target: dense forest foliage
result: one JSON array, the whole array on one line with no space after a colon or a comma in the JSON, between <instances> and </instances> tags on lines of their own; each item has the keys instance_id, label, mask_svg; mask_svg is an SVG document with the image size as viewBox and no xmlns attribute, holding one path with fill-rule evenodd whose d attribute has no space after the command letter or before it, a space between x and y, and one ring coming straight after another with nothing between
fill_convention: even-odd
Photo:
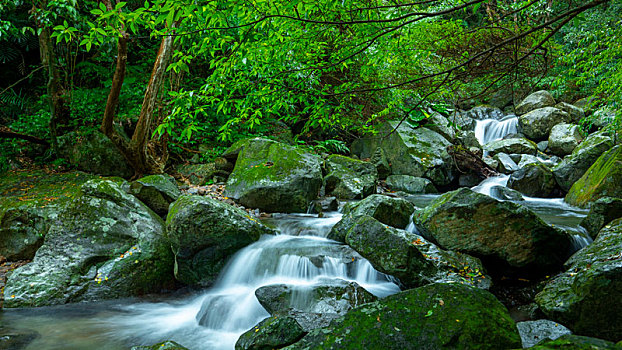
<instances>
[{"instance_id":1,"label":"dense forest foliage","mask_svg":"<svg viewBox=\"0 0 622 350\"><path fill-rule=\"evenodd\" d=\"M431 109L442 113L483 103L506 108L536 89L549 89L558 100L573 102L584 97L588 111L605 107L617 114L610 127L619 129L622 122L622 44L622 0L573 1L529 0L471 0L412 1L392 0L296 1L242 0L161 0L145 1L9 0L0 5L0 171L17 165L25 158L66 166L58 150L57 138L73 130L85 134L103 131L130 162L137 174L162 172L167 165L196 155L208 162L233 141L252 135L275 137L283 129L291 130L298 145L334 152L345 152L348 141L374 131L381 120L399 119L415 125L425 123ZM590 113L583 124L590 128Z\"/></svg>"}]
</instances>

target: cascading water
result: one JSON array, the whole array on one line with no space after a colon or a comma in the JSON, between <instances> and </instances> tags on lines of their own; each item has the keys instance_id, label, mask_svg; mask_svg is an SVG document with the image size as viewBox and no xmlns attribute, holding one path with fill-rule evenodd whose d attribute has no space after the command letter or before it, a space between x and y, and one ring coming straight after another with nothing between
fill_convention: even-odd
<instances>
[{"instance_id":1,"label":"cascading water","mask_svg":"<svg viewBox=\"0 0 622 350\"><path fill-rule=\"evenodd\" d=\"M501 120L492 119L478 120L476 122L475 131L475 136L482 146L489 142L501 139L507 135L514 133L517 133L518 118L514 115L510 115Z\"/></svg>"}]
</instances>

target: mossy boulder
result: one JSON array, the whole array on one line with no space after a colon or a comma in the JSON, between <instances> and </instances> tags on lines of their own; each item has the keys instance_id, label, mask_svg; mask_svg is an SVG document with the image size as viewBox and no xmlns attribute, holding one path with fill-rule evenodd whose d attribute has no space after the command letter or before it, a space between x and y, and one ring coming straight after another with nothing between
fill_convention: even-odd
<instances>
[{"instance_id":1,"label":"mossy boulder","mask_svg":"<svg viewBox=\"0 0 622 350\"><path fill-rule=\"evenodd\" d=\"M323 180L326 194L334 196L340 199L362 199L376 192L376 184L378 180L378 174L376 168L372 163L354 159L340 155L330 155L323 164L327 173Z\"/></svg>"},{"instance_id":2,"label":"mossy boulder","mask_svg":"<svg viewBox=\"0 0 622 350\"><path fill-rule=\"evenodd\" d=\"M519 168L519 167L509 155L505 153L498 153L494 155L493 159L497 160L499 163L499 165L497 169L498 171L504 174L510 174L520 169Z\"/></svg>"},{"instance_id":3,"label":"mossy boulder","mask_svg":"<svg viewBox=\"0 0 622 350\"><path fill-rule=\"evenodd\" d=\"M556 125L562 123L569 122L571 117L565 112L553 107L546 107L542 108L539 108L529 112L519 117L519 130L529 139L535 141L540 141L548 139L551 129Z\"/></svg>"},{"instance_id":4,"label":"mossy boulder","mask_svg":"<svg viewBox=\"0 0 622 350\"><path fill-rule=\"evenodd\" d=\"M237 149L237 159L234 169L227 182L225 195L245 206L271 212L306 212L310 201L317 198L318 192L322 184L322 178L320 158L316 156L291 146L267 139L257 138L236 142L225 154L233 154Z\"/></svg>"},{"instance_id":5,"label":"mossy boulder","mask_svg":"<svg viewBox=\"0 0 622 350\"><path fill-rule=\"evenodd\" d=\"M561 162L551 169L559 185L564 191L568 191L575 182L582 177L589 168L601 155L613 146L613 141L610 137L603 133L595 133L590 135L581 143L575 148L571 154L563 158Z\"/></svg>"},{"instance_id":6,"label":"mossy boulder","mask_svg":"<svg viewBox=\"0 0 622 350\"><path fill-rule=\"evenodd\" d=\"M386 183L389 188L394 191L402 191L411 194L421 194L438 193L438 191L429 179L421 178L408 175L392 175L387 177Z\"/></svg>"},{"instance_id":7,"label":"mossy boulder","mask_svg":"<svg viewBox=\"0 0 622 350\"><path fill-rule=\"evenodd\" d=\"M415 209L411 203L404 199L375 194L368 197L358 203L348 204L344 207L344 214L341 220L333 227L329 233L328 238L345 243L345 237L347 232L352 226L358 217L366 215L370 216L378 220L382 223L391 226L402 229L406 228L410 221L410 218Z\"/></svg>"},{"instance_id":8,"label":"mossy boulder","mask_svg":"<svg viewBox=\"0 0 622 350\"><path fill-rule=\"evenodd\" d=\"M196 185L203 185L210 180L215 176L222 173L216 168L215 163L208 163L206 164L184 164L177 167L176 169L182 177L188 180L191 184Z\"/></svg>"},{"instance_id":9,"label":"mossy boulder","mask_svg":"<svg viewBox=\"0 0 622 350\"><path fill-rule=\"evenodd\" d=\"M499 108L487 105L481 105L473 108L465 112L462 112L461 114L473 120L478 120L493 119L500 120L504 118L504 113ZM473 123L473 129L475 126Z\"/></svg>"},{"instance_id":10,"label":"mossy boulder","mask_svg":"<svg viewBox=\"0 0 622 350\"><path fill-rule=\"evenodd\" d=\"M571 154L572 152L584 138L583 133L578 125L562 123L554 126L551 130L548 140L548 150L555 155L560 156Z\"/></svg>"},{"instance_id":11,"label":"mossy boulder","mask_svg":"<svg viewBox=\"0 0 622 350\"><path fill-rule=\"evenodd\" d=\"M176 200L181 194L179 189L176 184L175 179L167 175L150 175L134 181L130 185L130 192L160 216L166 216L170 204Z\"/></svg>"},{"instance_id":12,"label":"mossy boulder","mask_svg":"<svg viewBox=\"0 0 622 350\"><path fill-rule=\"evenodd\" d=\"M565 102L561 102L554 106L555 107L567 113L570 117L571 122L576 124L580 122L585 116L585 111L581 108Z\"/></svg>"},{"instance_id":13,"label":"mossy boulder","mask_svg":"<svg viewBox=\"0 0 622 350\"><path fill-rule=\"evenodd\" d=\"M278 349L293 344L302 338L306 333L294 318L286 316L276 316L265 319L245 333L241 335L235 345L235 350L269 350Z\"/></svg>"},{"instance_id":14,"label":"mossy boulder","mask_svg":"<svg viewBox=\"0 0 622 350\"><path fill-rule=\"evenodd\" d=\"M524 138L510 138L508 139L503 139L490 142L485 145L484 148L488 155L492 157L498 153L515 154L524 154L537 155L537 145L533 142Z\"/></svg>"},{"instance_id":15,"label":"mossy boulder","mask_svg":"<svg viewBox=\"0 0 622 350\"><path fill-rule=\"evenodd\" d=\"M582 177L573 184L565 198L565 201L572 205L580 207L586 207L591 203L603 197L609 197L622 198L622 145L617 145L608 151L602 154L590 168L585 173Z\"/></svg>"},{"instance_id":16,"label":"mossy boulder","mask_svg":"<svg viewBox=\"0 0 622 350\"><path fill-rule=\"evenodd\" d=\"M559 350L563 349L574 350L620 350L620 346L617 346L613 343L605 340L583 336L577 335L564 335L554 340L550 340L542 342L530 348L533 350Z\"/></svg>"},{"instance_id":17,"label":"mossy boulder","mask_svg":"<svg viewBox=\"0 0 622 350\"><path fill-rule=\"evenodd\" d=\"M607 224L615 219L622 217L622 198L617 198L605 197L599 199L590 206L590 210L587 216L582 221L580 225L585 228L593 239L595 239L599 231Z\"/></svg>"},{"instance_id":18,"label":"mossy boulder","mask_svg":"<svg viewBox=\"0 0 622 350\"><path fill-rule=\"evenodd\" d=\"M5 307L18 307L51 305L82 301L119 298L157 292L172 285L173 279L173 258L162 219L134 197L126 193L120 184L109 180L92 180L82 185L80 193L61 214L46 236L45 241L32 262L15 270L8 278L5 289Z\"/></svg>"},{"instance_id":19,"label":"mossy boulder","mask_svg":"<svg viewBox=\"0 0 622 350\"><path fill-rule=\"evenodd\" d=\"M550 318L563 324L569 328L575 333L615 341L622 339L622 324L619 320L622 313L622 255L620 249L622 245L622 219L617 219L603 228L594 242L573 255L565 264L567 271L553 278L535 298L542 311Z\"/></svg>"},{"instance_id":20,"label":"mossy boulder","mask_svg":"<svg viewBox=\"0 0 622 350\"><path fill-rule=\"evenodd\" d=\"M517 203L506 201L502 202L466 188L462 188L443 195L415 215L417 226L425 237L429 237L445 249L454 250L480 257L504 262L514 268L532 267L541 272L546 269L560 266L566 259L571 248L571 238L564 232L548 225L530 209Z\"/></svg>"},{"instance_id":21,"label":"mossy boulder","mask_svg":"<svg viewBox=\"0 0 622 350\"><path fill-rule=\"evenodd\" d=\"M301 340L285 349L412 349L416 348L445 349L504 349L520 347L521 341L515 325L506 309L493 295L486 291L459 284L447 284L437 283L399 293L375 302L363 305L349 312L343 317L336 320L328 327L312 331Z\"/></svg>"},{"instance_id":22,"label":"mossy boulder","mask_svg":"<svg viewBox=\"0 0 622 350\"><path fill-rule=\"evenodd\" d=\"M442 250L416 234L386 226L370 216L361 216L347 232L346 243L368 260L379 271L393 276L399 279L405 286L410 288L436 282L468 283L481 288L489 288L491 279L484 275L484 270L479 260L468 255Z\"/></svg>"},{"instance_id":23,"label":"mossy boulder","mask_svg":"<svg viewBox=\"0 0 622 350\"><path fill-rule=\"evenodd\" d=\"M548 91L542 90L533 93L529 95L515 107L515 111L517 115L522 115L537 109L547 107L551 107L556 105L556 101Z\"/></svg>"},{"instance_id":24,"label":"mossy boulder","mask_svg":"<svg viewBox=\"0 0 622 350\"><path fill-rule=\"evenodd\" d=\"M551 170L542 163L531 163L516 171L510 175L507 184L508 188L516 190L529 197L540 197L545 198L553 196L557 187L557 183Z\"/></svg>"},{"instance_id":25,"label":"mossy boulder","mask_svg":"<svg viewBox=\"0 0 622 350\"><path fill-rule=\"evenodd\" d=\"M258 240L261 235L273 233L273 231L260 223L244 211L228 204L207 197L183 195L172 204L166 222L168 233L175 259L175 278L179 281L189 285L206 287L212 285L230 257L238 250Z\"/></svg>"},{"instance_id":26,"label":"mossy boulder","mask_svg":"<svg viewBox=\"0 0 622 350\"><path fill-rule=\"evenodd\" d=\"M376 168L378 175L379 179L386 179L391 173L391 166L385 152L381 147L377 147L370 159L370 161Z\"/></svg>"},{"instance_id":27,"label":"mossy boulder","mask_svg":"<svg viewBox=\"0 0 622 350\"><path fill-rule=\"evenodd\" d=\"M176 342L172 341L165 341L160 343L159 343L149 346L135 346L130 349L132 350L190 350Z\"/></svg>"}]
</instances>

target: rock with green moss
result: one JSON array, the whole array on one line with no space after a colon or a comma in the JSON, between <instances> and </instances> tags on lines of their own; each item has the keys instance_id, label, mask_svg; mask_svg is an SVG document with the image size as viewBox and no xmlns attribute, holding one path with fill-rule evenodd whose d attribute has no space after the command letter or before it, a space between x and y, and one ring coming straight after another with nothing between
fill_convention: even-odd
<instances>
[{"instance_id":1,"label":"rock with green moss","mask_svg":"<svg viewBox=\"0 0 622 350\"><path fill-rule=\"evenodd\" d=\"M517 191L504 186L496 185L490 188L490 196L497 199L504 201L523 201L524 199L521 193Z\"/></svg>"},{"instance_id":2,"label":"rock with green moss","mask_svg":"<svg viewBox=\"0 0 622 350\"><path fill-rule=\"evenodd\" d=\"M235 350L267 350L278 349L293 344L302 338L306 333L294 318L286 316L276 316L265 319L245 333L241 335L235 345Z\"/></svg>"},{"instance_id":3,"label":"rock with green moss","mask_svg":"<svg viewBox=\"0 0 622 350\"><path fill-rule=\"evenodd\" d=\"M376 168L378 175L379 179L386 179L391 173L391 166L387 158L385 151L381 147L377 147L370 159L370 161Z\"/></svg>"},{"instance_id":4,"label":"rock with green moss","mask_svg":"<svg viewBox=\"0 0 622 350\"><path fill-rule=\"evenodd\" d=\"M425 178L415 177L408 175L392 175L386 178L386 183L389 188L394 191L401 191L412 194L421 194L438 193L437 189L434 186L430 180Z\"/></svg>"},{"instance_id":5,"label":"rock with green moss","mask_svg":"<svg viewBox=\"0 0 622 350\"><path fill-rule=\"evenodd\" d=\"M580 225L585 228L593 239L595 239L599 231L607 224L615 219L622 217L622 198L617 198L605 197L599 199L591 205L589 213L582 221Z\"/></svg>"},{"instance_id":6,"label":"rock with green moss","mask_svg":"<svg viewBox=\"0 0 622 350\"><path fill-rule=\"evenodd\" d=\"M45 236L62 209L56 205L47 206L43 208L36 206L26 204L24 205L10 208L6 210L0 210L0 255L10 261L23 260L31 260L43 242Z\"/></svg>"},{"instance_id":7,"label":"rock with green moss","mask_svg":"<svg viewBox=\"0 0 622 350\"><path fill-rule=\"evenodd\" d=\"M322 178L320 158L316 156L291 146L265 139L256 138L240 141L234 144L225 154L238 153L234 169L227 182L225 195L248 207L255 208L270 212L306 212L310 201L317 198L318 192L322 184Z\"/></svg>"},{"instance_id":8,"label":"rock with green moss","mask_svg":"<svg viewBox=\"0 0 622 350\"><path fill-rule=\"evenodd\" d=\"M490 278L484 275L484 270L479 259L463 254L443 250L416 234L386 226L370 216L361 216L347 232L346 243L358 252L365 258L379 271L393 276L399 279L405 286L410 288L436 282L466 283L482 288L488 288L490 284Z\"/></svg>"},{"instance_id":9,"label":"rock with green moss","mask_svg":"<svg viewBox=\"0 0 622 350\"><path fill-rule=\"evenodd\" d=\"M584 137L579 125L562 123L554 126L551 130L548 140L548 150L552 153L561 157L572 153L572 152L584 138Z\"/></svg>"},{"instance_id":10,"label":"rock with green moss","mask_svg":"<svg viewBox=\"0 0 622 350\"><path fill-rule=\"evenodd\" d=\"M556 105L556 101L548 91L542 90L533 93L529 95L515 107L515 111L517 115L522 115L537 109L547 107L551 107Z\"/></svg>"},{"instance_id":11,"label":"rock with green moss","mask_svg":"<svg viewBox=\"0 0 622 350\"><path fill-rule=\"evenodd\" d=\"M459 251L479 257L502 261L515 268L532 267L543 273L547 268L559 267L565 261L571 248L571 238L564 232L548 225L530 209L517 203L506 201L502 202L466 188L462 188L442 195L421 211L416 213L415 220L420 231L446 249Z\"/></svg>"},{"instance_id":12,"label":"rock with green moss","mask_svg":"<svg viewBox=\"0 0 622 350\"><path fill-rule=\"evenodd\" d=\"M82 301L119 298L158 292L173 285L173 258L162 219L132 195L127 194L120 184L107 180L91 180L82 186L79 194L60 215L58 221L49 230L41 247L32 262L15 270L8 278L5 289L5 307L23 307L51 305Z\"/></svg>"},{"instance_id":13,"label":"rock with green moss","mask_svg":"<svg viewBox=\"0 0 622 350\"><path fill-rule=\"evenodd\" d=\"M258 240L261 235L273 233L273 231L260 223L244 211L228 204L203 196L194 196L184 195L172 204L166 222L168 233L175 259L175 276L177 280L188 285L205 287L212 285L230 257L238 250Z\"/></svg>"},{"instance_id":14,"label":"rock with green moss","mask_svg":"<svg viewBox=\"0 0 622 350\"><path fill-rule=\"evenodd\" d=\"M568 191L575 182L582 177L592 164L605 152L613 146L613 141L610 137L603 133L593 133L577 146L570 155L566 156L559 164L552 168L553 173L559 185L564 191Z\"/></svg>"},{"instance_id":15,"label":"rock with green moss","mask_svg":"<svg viewBox=\"0 0 622 350\"><path fill-rule=\"evenodd\" d=\"M220 173L218 169L216 169L215 163L209 163L205 164L185 164L178 166L176 170L186 179L193 185L203 185L207 182L211 180L215 176Z\"/></svg>"},{"instance_id":16,"label":"rock with green moss","mask_svg":"<svg viewBox=\"0 0 622 350\"><path fill-rule=\"evenodd\" d=\"M499 108L487 105L481 105L473 108L468 111L461 113L463 115L473 120L477 120L494 119L499 120L503 119L505 115ZM473 124L472 128L475 128L475 125Z\"/></svg>"},{"instance_id":17,"label":"rock with green moss","mask_svg":"<svg viewBox=\"0 0 622 350\"><path fill-rule=\"evenodd\" d=\"M133 169L110 139L99 131L85 133L71 132L58 138L58 148L61 157L67 159L67 161L78 169L87 172L104 176L116 176L128 178L134 174Z\"/></svg>"},{"instance_id":18,"label":"rock with green moss","mask_svg":"<svg viewBox=\"0 0 622 350\"><path fill-rule=\"evenodd\" d=\"M499 153L514 154L524 154L537 155L537 145L533 142L524 138L508 138L510 139L505 139L489 142L484 146L484 150L488 152L486 153L491 157Z\"/></svg>"},{"instance_id":19,"label":"rock with green moss","mask_svg":"<svg viewBox=\"0 0 622 350\"><path fill-rule=\"evenodd\" d=\"M571 122L577 124L585 117L585 111L581 108L565 102L561 102L554 106L555 107L567 113L570 117Z\"/></svg>"},{"instance_id":20,"label":"rock with green moss","mask_svg":"<svg viewBox=\"0 0 622 350\"><path fill-rule=\"evenodd\" d=\"M622 338L622 324L619 319L622 312L622 254L620 248L622 244L622 219L617 219L603 228L594 242L576 253L565 264L567 271L553 278L535 298L542 311L550 318L563 324L571 329L574 333L616 341Z\"/></svg>"},{"instance_id":21,"label":"rock with green moss","mask_svg":"<svg viewBox=\"0 0 622 350\"><path fill-rule=\"evenodd\" d=\"M456 134L456 132L447 118L438 112L433 112L430 116L426 118L427 123L425 124L426 128L434 131L440 134L448 140L453 140Z\"/></svg>"},{"instance_id":22,"label":"rock with green moss","mask_svg":"<svg viewBox=\"0 0 622 350\"><path fill-rule=\"evenodd\" d=\"M581 207L586 207L592 202L604 197L609 197L622 198L622 145L617 145L608 151L602 154L590 168L585 173L582 177L573 184L565 198L569 204Z\"/></svg>"},{"instance_id":23,"label":"rock with green moss","mask_svg":"<svg viewBox=\"0 0 622 350\"><path fill-rule=\"evenodd\" d=\"M358 218L364 215L370 216L387 225L402 229L406 228L410 221L410 218L415 209L411 203L404 199L375 194L368 197L358 203L348 204L344 207L344 214L341 220L333 227L329 233L328 238L341 242L345 242L345 237L347 232Z\"/></svg>"},{"instance_id":24,"label":"rock with green moss","mask_svg":"<svg viewBox=\"0 0 622 350\"><path fill-rule=\"evenodd\" d=\"M437 283L399 293L354 309L341 318L336 320L328 327L312 331L301 340L285 349L406 349L426 348L433 349L498 349L519 348L521 344L520 336L507 310L493 295L486 291L459 284L447 284Z\"/></svg>"},{"instance_id":25,"label":"rock with green moss","mask_svg":"<svg viewBox=\"0 0 622 350\"><path fill-rule=\"evenodd\" d=\"M130 349L132 350L190 350L176 342L172 341L166 341L164 342L159 343L149 346L135 346Z\"/></svg>"},{"instance_id":26,"label":"rock with green moss","mask_svg":"<svg viewBox=\"0 0 622 350\"><path fill-rule=\"evenodd\" d=\"M130 185L130 193L134 195L160 216L166 216L170 204L176 200L181 194L179 189L176 184L175 179L167 175L150 175L134 181Z\"/></svg>"},{"instance_id":27,"label":"rock with green moss","mask_svg":"<svg viewBox=\"0 0 622 350\"><path fill-rule=\"evenodd\" d=\"M550 340L542 342L530 348L534 350L560 350L564 349L571 350L620 350L620 347L609 341L585 336L575 335L564 335L554 340Z\"/></svg>"},{"instance_id":28,"label":"rock with green moss","mask_svg":"<svg viewBox=\"0 0 622 350\"><path fill-rule=\"evenodd\" d=\"M540 141L548 139L551 129L558 124L568 122L570 121L570 116L565 112L553 107L546 107L542 108L539 108L520 116L519 119L519 130L529 139L535 141Z\"/></svg>"},{"instance_id":29,"label":"rock with green moss","mask_svg":"<svg viewBox=\"0 0 622 350\"><path fill-rule=\"evenodd\" d=\"M324 180L325 191L327 195L331 195L341 199L362 199L376 192L376 184L378 180L378 174L376 168L372 163L354 159L340 155L330 155L323 164L327 173Z\"/></svg>"},{"instance_id":30,"label":"rock with green moss","mask_svg":"<svg viewBox=\"0 0 622 350\"><path fill-rule=\"evenodd\" d=\"M529 348L546 339L554 340L564 335L573 333L569 329L560 324L549 320L542 319L538 320L518 322L517 327L521 336L522 344L524 348Z\"/></svg>"},{"instance_id":31,"label":"rock with green moss","mask_svg":"<svg viewBox=\"0 0 622 350\"><path fill-rule=\"evenodd\" d=\"M542 163L531 163L512 173L508 180L507 187L513 189L529 197L539 197L544 198L551 197L557 187L557 183L551 170Z\"/></svg>"}]
</instances>

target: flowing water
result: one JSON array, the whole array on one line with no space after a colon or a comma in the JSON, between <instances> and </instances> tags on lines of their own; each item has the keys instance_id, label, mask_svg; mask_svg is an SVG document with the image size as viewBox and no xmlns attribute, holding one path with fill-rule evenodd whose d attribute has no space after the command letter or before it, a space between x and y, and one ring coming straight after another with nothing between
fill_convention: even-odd
<instances>
[{"instance_id":1,"label":"flowing water","mask_svg":"<svg viewBox=\"0 0 622 350\"><path fill-rule=\"evenodd\" d=\"M489 142L501 139L505 136L510 134L517 133L518 118L514 115L510 115L501 120L492 119L478 120L476 122L475 131L475 136L482 146Z\"/></svg>"}]
</instances>

